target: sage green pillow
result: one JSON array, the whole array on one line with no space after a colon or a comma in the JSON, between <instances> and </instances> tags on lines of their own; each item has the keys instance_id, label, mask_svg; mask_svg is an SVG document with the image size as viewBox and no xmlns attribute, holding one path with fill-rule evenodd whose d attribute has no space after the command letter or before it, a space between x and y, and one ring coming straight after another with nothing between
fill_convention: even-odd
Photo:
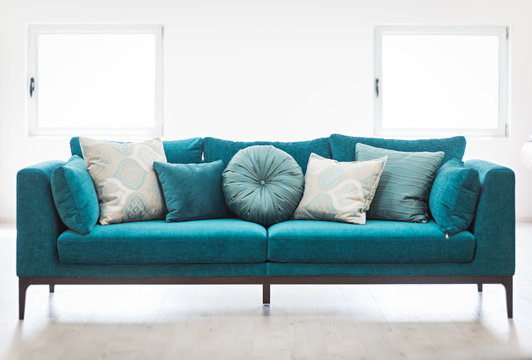
<instances>
[{"instance_id":1,"label":"sage green pillow","mask_svg":"<svg viewBox=\"0 0 532 360\"><path fill-rule=\"evenodd\" d=\"M287 153L270 145L258 145L245 148L237 152L230 161L223 173L223 188L226 205L233 213L242 219L258 223L264 226L268 226L288 219L297 207L303 195L304 179L302 170L294 158Z\"/></svg>"},{"instance_id":2,"label":"sage green pillow","mask_svg":"<svg viewBox=\"0 0 532 360\"><path fill-rule=\"evenodd\" d=\"M381 158L387 155L387 160L374 198L367 215L368 219L374 219L419 222L425 222L429 221L428 206L428 201L433 181L444 157L445 153L441 151L437 152L405 152L373 147L358 142L355 153L357 161L364 161Z\"/></svg>"}]
</instances>

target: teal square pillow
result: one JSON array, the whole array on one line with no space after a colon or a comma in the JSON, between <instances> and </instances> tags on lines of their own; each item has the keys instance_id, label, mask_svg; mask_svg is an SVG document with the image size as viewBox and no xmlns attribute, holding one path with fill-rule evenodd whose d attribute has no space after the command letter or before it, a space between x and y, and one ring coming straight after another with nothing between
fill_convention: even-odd
<instances>
[{"instance_id":1,"label":"teal square pillow","mask_svg":"<svg viewBox=\"0 0 532 360\"><path fill-rule=\"evenodd\" d=\"M475 169L465 167L461 161L454 159L443 165L439 170L434 181L430 195L429 202L429 206L433 217L442 231L450 235L454 235L468 228L473 220L477 202L480 191L480 182L478 173Z\"/></svg>"},{"instance_id":2,"label":"teal square pillow","mask_svg":"<svg viewBox=\"0 0 532 360\"><path fill-rule=\"evenodd\" d=\"M429 221L428 208L428 201L433 181L444 157L445 153L441 151L435 152L407 152L378 148L358 143L355 150L357 161L364 161L381 158L387 155L387 160L373 201L367 214L369 219L374 219L417 222L425 222Z\"/></svg>"},{"instance_id":3,"label":"teal square pillow","mask_svg":"<svg viewBox=\"0 0 532 360\"><path fill-rule=\"evenodd\" d=\"M166 222L174 222L231 217L225 205L224 197L222 187L222 173L224 169L223 162L220 160L211 163L193 164L172 164L154 161L154 167L157 173L159 181L161 185L168 213L166 217Z\"/></svg>"},{"instance_id":4,"label":"teal square pillow","mask_svg":"<svg viewBox=\"0 0 532 360\"><path fill-rule=\"evenodd\" d=\"M93 229L99 217L99 205L97 195L91 178L86 167L84 160L77 156L72 156L68 162L54 171L51 178L51 184L53 199L59 216L65 225L72 230L81 234L87 234Z\"/></svg>"}]
</instances>

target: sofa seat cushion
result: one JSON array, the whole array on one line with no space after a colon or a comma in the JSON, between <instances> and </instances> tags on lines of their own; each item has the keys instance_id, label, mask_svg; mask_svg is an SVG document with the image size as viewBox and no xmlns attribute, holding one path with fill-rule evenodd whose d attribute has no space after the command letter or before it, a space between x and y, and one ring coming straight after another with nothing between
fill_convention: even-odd
<instances>
[{"instance_id":1,"label":"sofa seat cushion","mask_svg":"<svg viewBox=\"0 0 532 360\"><path fill-rule=\"evenodd\" d=\"M364 225L360 226L343 223L307 220L291 220L271 226L268 230L268 260L274 262L292 263L369 264L419 264L442 263L456 263L472 261L475 248L475 238L470 232L461 232L448 238L433 220L427 223L414 223L370 220Z\"/></svg>"},{"instance_id":2,"label":"sofa seat cushion","mask_svg":"<svg viewBox=\"0 0 532 360\"><path fill-rule=\"evenodd\" d=\"M137 222L107 225L97 225L88 235L81 235L71 231L67 231L61 234L58 239L58 248L59 258L62 263L81 264L179 264L262 263L266 261L267 245L267 233L265 228L257 224L237 219L212 219L196 221L171 223L160 221Z\"/></svg>"}]
</instances>

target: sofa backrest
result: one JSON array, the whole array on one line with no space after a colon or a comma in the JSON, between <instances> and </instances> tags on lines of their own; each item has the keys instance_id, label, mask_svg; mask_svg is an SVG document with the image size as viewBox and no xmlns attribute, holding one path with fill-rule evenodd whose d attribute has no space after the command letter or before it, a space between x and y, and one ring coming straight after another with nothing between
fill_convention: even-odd
<instances>
[{"instance_id":1,"label":"sofa backrest","mask_svg":"<svg viewBox=\"0 0 532 360\"><path fill-rule=\"evenodd\" d=\"M270 142L266 141L248 142L238 142L208 137L204 139L204 161L209 162L222 160L226 166L233 156L240 150L247 147L255 145L271 145L286 152L292 156L301 167L305 174L308 161L312 152L326 158L331 158L331 153L328 138L320 138L308 141L290 142Z\"/></svg>"},{"instance_id":2,"label":"sofa backrest","mask_svg":"<svg viewBox=\"0 0 532 360\"><path fill-rule=\"evenodd\" d=\"M203 139L198 137L194 138L169 141L163 141L166 158L169 163L199 163L202 161ZM79 137L73 137L70 142L71 151L72 155L76 155L83 158L83 154L80 146Z\"/></svg>"},{"instance_id":3,"label":"sofa backrest","mask_svg":"<svg viewBox=\"0 0 532 360\"><path fill-rule=\"evenodd\" d=\"M461 136L446 138L435 139L403 140L378 138L354 137L337 134L332 134L329 138L332 158L338 161L354 161L356 144L360 143L376 147L399 151L424 151L431 152L444 151L445 155L442 164L452 159L462 160L465 151L466 141L465 137Z\"/></svg>"},{"instance_id":4,"label":"sofa backrest","mask_svg":"<svg viewBox=\"0 0 532 360\"><path fill-rule=\"evenodd\" d=\"M310 154L315 153L326 158L330 158L340 161L354 161L356 144L361 143L376 147L400 151L444 151L445 155L442 164L452 159L462 160L465 150L466 140L463 136L435 139L405 140L362 137L355 137L338 134L333 134L329 137L297 142L273 142L267 141L245 142L232 141L209 137L203 138L193 138L181 140L163 141L165 152L168 162L173 163L202 163L202 153L205 162L221 160L227 165L236 152L244 148L255 145L272 145L290 154L297 162L305 173ZM79 137L73 137L70 142L71 154L83 157L79 142Z\"/></svg>"}]
</instances>

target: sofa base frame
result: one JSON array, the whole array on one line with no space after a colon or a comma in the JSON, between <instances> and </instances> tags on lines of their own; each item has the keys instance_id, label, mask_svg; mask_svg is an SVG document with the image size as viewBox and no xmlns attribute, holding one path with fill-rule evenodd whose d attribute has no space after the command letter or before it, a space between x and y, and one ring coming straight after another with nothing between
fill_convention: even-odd
<instances>
[{"instance_id":1,"label":"sofa base frame","mask_svg":"<svg viewBox=\"0 0 532 360\"><path fill-rule=\"evenodd\" d=\"M24 320L26 291L30 285L49 285L49 289L52 294L56 285L87 285L91 284L102 285L155 284L262 284L263 305L270 305L270 285L275 284L402 284L477 284L477 290L481 293L483 284L502 284L505 288L506 292L507 318L513 318L513 277L509 276L503 277L492 276L458 277L412 277L408 276L400 277L334 277L288 276L286 277L127 277L107 278L85 277L19 277L19 319Z\"/></svg>"}]
</instances>

